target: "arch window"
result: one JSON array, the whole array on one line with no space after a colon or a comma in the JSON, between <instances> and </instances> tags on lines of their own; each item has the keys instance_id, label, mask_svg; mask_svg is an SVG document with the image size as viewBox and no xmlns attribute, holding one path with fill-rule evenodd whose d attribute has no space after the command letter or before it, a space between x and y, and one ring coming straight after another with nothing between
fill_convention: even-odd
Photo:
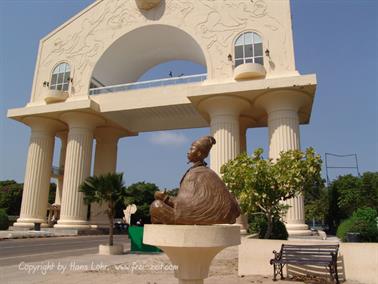
<instances>
[{"instance_id":1,"label":"arch window","mask_svg":"<svg viewBox=\"0 0 378 284\"><path fill-rule=\"evenodd\" d=\"M262 40L260 36L256 33L252 32L246 32L241 35L236 39L235 44L235 67L242 64L247 63L255 63L263 65L263 51Z\"/></svg>"},{"instance_id":2,"label":"arch window","mask_svg":"<svg viewBox=\"0 0 378 284\"><path fill-rule=\"evenodd\" d=\"M55 90L59 90L68 91L69 84L70 80L70 68L69 64L65 63L61 63L53 71L50 83L50 89Z\"/></svg>"}]
</instances>

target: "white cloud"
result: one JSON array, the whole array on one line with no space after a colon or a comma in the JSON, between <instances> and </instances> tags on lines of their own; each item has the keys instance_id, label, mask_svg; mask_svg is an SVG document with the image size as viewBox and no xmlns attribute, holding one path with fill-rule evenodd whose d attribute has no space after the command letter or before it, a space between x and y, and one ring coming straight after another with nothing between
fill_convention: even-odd
<instances>
[{"instance_id":1,"label":"white cloud","mask_svg":"<svg viewBox=\"0 0 378 284\"><path fill-rule=\"evenodd\" d=\"M189 142L189 140L186 136L181 133L168 132L166 131L164 132L157 132L152 134L149 139L151 143L161 145L176 145L176 146L185 144Z\"/></svg>"}]
</instances>

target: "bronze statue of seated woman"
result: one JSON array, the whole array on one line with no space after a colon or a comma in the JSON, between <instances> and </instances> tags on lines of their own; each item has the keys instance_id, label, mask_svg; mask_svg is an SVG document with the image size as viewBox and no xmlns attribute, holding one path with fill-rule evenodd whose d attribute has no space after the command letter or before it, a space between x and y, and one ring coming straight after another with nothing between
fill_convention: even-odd
<instances>
[{"instance_id":1,"label":"bronze statue of seated woman","mask_svg":"<svg viewBox=\"0 0 378 284\"><path fill-rule=\"evenodd\" d=\"M160 191L155 193L155 201L150 205L151 221L155 224L200 225L223 224L231 224L235 223L236 219L240 214L240 208L234 196L229 192L224 183L216 173L207 167L204 160L208 155L212 146L216 143L215 139L210 136L205 136L193 142L187 156L189 161L193 164L182 177L177 197L170 197L165 193Z\"/></svg>"}]
</instances>

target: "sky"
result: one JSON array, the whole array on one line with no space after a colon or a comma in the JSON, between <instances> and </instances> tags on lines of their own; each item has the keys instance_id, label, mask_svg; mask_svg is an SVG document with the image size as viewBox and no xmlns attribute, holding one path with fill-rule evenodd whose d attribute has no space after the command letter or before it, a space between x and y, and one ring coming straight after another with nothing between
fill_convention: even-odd
<instances>
[{"instance_id":1,"label":"sky","mask_svg":"<svg viewBox=\"0 0 378 284\"><path fill-rule=\"evenodd\" d=\"M310 124L301 126L301 149L311 146L324 158L325 153L346 154L357 154L360 172L378 171L378 0L292 0L293 33L297 70L302 74L317 74L318 84ZM0 0L0 180L13 179L22 183L24 178L30 132L28 127L6 117L7 109L25 106L29 102L39 41L44 36L93 2L88 0ZM209 128L142 133L138 136L121 139L118 145L117 171L123 172L126 185L141 181L156 183L161 189L176 188L187 167L186 153L192 141L201 136L210 134ZM142 80L166 77L170 70L175 74L187 74L202 73L204 68L195 64L181 61L165 63L150 70L142 76ZM255 148L262 147L267 157L268 145L268 128L248 129L247 136L248 152L252 153ZM333 158L328 161L329 166L355 166L353 158ZM345 173L357 174L355 169L329 169L330 179ZM54 156L54 165L58 164L60 143L57 138Z\"/></svg>"}]
</instances>

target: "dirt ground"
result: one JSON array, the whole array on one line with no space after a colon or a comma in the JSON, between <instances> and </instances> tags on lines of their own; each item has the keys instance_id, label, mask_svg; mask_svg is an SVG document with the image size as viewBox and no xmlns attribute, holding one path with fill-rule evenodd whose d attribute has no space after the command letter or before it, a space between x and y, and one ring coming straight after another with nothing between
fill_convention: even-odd
<instances>
[{"instance_id":1,"label":"dirt ground","mask_svg":"<svg viewBox=\"0 0 378 284\"><path fill-rule=\"evenodd\" d=\"M174 268L165 254L132 254L129 253L119 256L82 255L77 257L69 257L58 259L52 259L37 263L27 263L16 265L0 267L0 283L20 284L23 283L61 283L94 284L98 283L115 284L123 284L127 283L138 284L169 284L178 283L178 281L174 276ZM209 276L204 282L206 284L217 284L221 283L230 284L270 283L283 284L308 283L328 283L323 279L304 279L272 281L272 275L264 276L238 276L237 268L238 247L231 247L226 249L216 256L211 265ZM346 281L345 284L361 284L361 283Z\"/></svg>"}]
</instances>

